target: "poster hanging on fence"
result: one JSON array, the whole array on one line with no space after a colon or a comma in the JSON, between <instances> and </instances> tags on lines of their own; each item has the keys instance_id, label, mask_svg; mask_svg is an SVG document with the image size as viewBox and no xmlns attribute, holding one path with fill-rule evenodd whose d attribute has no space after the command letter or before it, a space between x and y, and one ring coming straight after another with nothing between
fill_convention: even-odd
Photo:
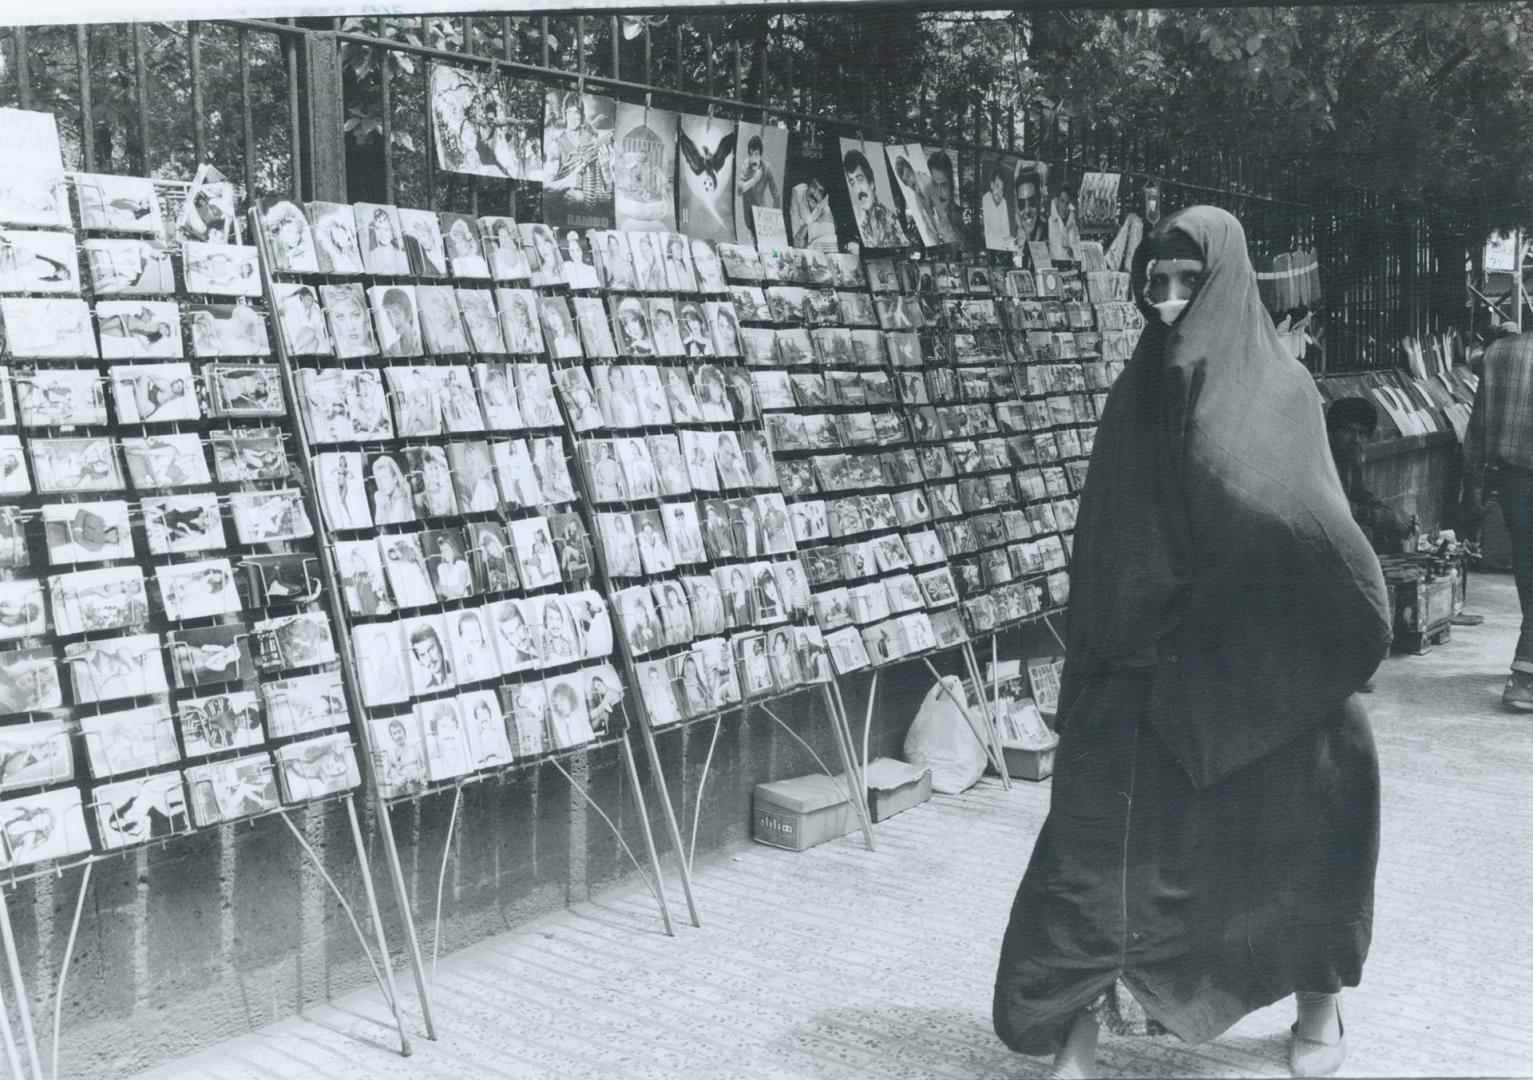
<instances>
[{"instance_id":1,"label":"poster hanging on fence","mask_svg":"<svg viewBox=\"0 0 1533 1080\"><path fill-rule=\"evenodd\" d=\"M1028 160L1018 160L1015 167L1013 193L1015 214L1014 229L1017 250L1022 250L1032 241L1046 239L1047 223L1043 210L1048 188L1049 171L1046 163Z\"/></svg>"},{"instance_id":2,"label":"poster hanging on fence","mask_svg":"<svg viewBox=\"0 0 1533 1080\"><path fill-rule=\"evenodd\" d=\"M677 113L621 102L617 107L614 178L617 228L633 231L676 231L675 195Z\"/></svg>"},{"instance_id":3,"label":"poster hanging on fence","mask_svg":"<svg viewBox=\"0 0 1533 1080\"><path fill-rule=\"evenodd\" d=\"M1013 156L996 152L987 152L980 155L980 172L984 187L980 202L980 209L985 247L991 251L1015 251L1016 243L1013 233L1014 223L1014 189L1016 160Z\"/></svg>"},{"instance_id":4,"label":"poster hanging on fence","mask_svg":"<svg viewBox=\"0 0 1533 1080\"><path fill-rule=\"evenodd\" d=\"M679 149L680 199L679 230L694 238L727 241L735 239L735 214L734 181L736 166L737 131L735 123L717 117L682 114L679 119L678 144Z\"/></svg>"},{"instance_id":5,"label":"poster hanging on fence","mask_svg":"<svg viewBox=\"0 0 1533 1080\"><path fill-rule=\"evenodd\" d=\"M926 160L927 171L931 181L931 196L940 227L951 238L948 242L967 247L961 195L962 187L957 150L927 146L921 148Z\"/></svg>"},{"instance_id":6,"label":"poster hanging on fence","mask_svg":"<svg viewBox=\"0 0 1533 1080\"><path fill-rule=\"evenodd\" d=\"M842 137L841 142L842 164L855 222L863 244L872 248L903 247L908 241L893 207L893 193L884 160L883 144Z\"/></svg>"},{"instance_id":7,"label":"poster hanging on fence","mask_svg":"<svg viewBox=\"0 0 1533 1080\"><path fill-rule=\"evenodd\" d=\"M1078 216L1079 226L1082 232L1097 233L1110 232L1118 225L1119 195L1121 174L1105 172L1085 172L1082 178L1079 195Z\"/></svg>"},{"instance_id":8,"label":"poster hanging on fence","mask_svg":"<svg viewBox=\"0 0 1533 1080\"><path fill-rule=\"evenodd\" d=\"M430 74L431 110L438 166L445 171L484 176L523 179L536 175L540 162L535 125L529 130L528 118L515 115L506 98L503 87L493 73L434 64Z\"/></svg>"},{"instance_id":9,"label":"poster hanging on fence","mask_svg":"<svg viewBox=\"0 0 1533 1080\"><path fill-rule=\"evenodd\" d=\"M543 148L543 215L545 223L553 227L612 228L614 223L614 176L616 103L610 99L572 91L551 90L545 97Z\"/></svg>"},{"instance_id":10,"label":"poster hanging on fence","mask_svg":"<svg viewBox=\"0 0 1533 1080\"><path fill-rule=\"evenodd\" d=\"M890 144L885 148L895 185L895 189L904 206L907 228L913 226L922 244L929 247L953 243L956 239L944 216L938 212L932 178L928 168L924 149L918 144Z\"/></svg>"},{"instance_id":11,"label":"poster hanging on fence","mask_svg":"<svg viewBox=\"0 0 1533 1080\"><path fill-rule=\"evenodd\" d=\"M737 161L734 194L736 239L745 244L752 241L756 208L784 210L784 190L788 137L786 129L741 121L737 129Z\"/></svg>"}]
</instances>

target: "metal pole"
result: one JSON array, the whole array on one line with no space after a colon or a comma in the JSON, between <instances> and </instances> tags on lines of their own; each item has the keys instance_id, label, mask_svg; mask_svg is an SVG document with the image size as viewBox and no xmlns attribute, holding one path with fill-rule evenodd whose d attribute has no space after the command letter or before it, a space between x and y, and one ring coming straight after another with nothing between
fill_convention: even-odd
<instances>
[{"instance_id":1,"label":"metal pole","mask_svg":"<svg viewBox=\"0 0 1533 1080\"><path fill-rule=\"evenodd\" d=\"M655 887L667 936L675 937L675 932L665 891L664 881L645 802L628 732L624 730L621 743L622 753L628 775L638 809L647 852L652 871L655 876ZM690 889L683 858L683 880L688 883L688 900L691 905ZM694 910L694 925L698 925Z\"/></svg>"},{"instance_id":2,"label":"metal pole","mask_svg":"<svg viewBox=\"0 0 1533 1080\"><path fill-rule=\"evenodd\" d=\"M401 1055L408 1058L414 1051L408 1037L400 1007L388 943L384 934L381 914L378 906L364 840L353 796L348 795L345 800L349 824L361 872L361 877L380 955L380 960L394 1018L400 1037Z\"/></svg>"},{"instance_id":3,"label":"metal pole","mask_svg":"<svg viewBox=\"0 0 1533 1080\"><path fill-rule=\"evenodd\" d=\"M662 807L667 830L676 853L683 892L692 924L697 928L701 925L692 891L686 849L682 840L658 751L646 714L639 722L642 736L653 769L653 778ZM644 818L646 835L649 831L647 814ZM630 670L637 670L630 660ZM647 835L647 842L653 844L652 839Z\"/></svg>"},{"instance_id":4,"label":"metal pole","mask_svg":"<svg viewBox=\"0 0 1533 1080\"><path fill-rule=\"evenodd\" d=\"M281 332L273 335L274 350L296 427L296 456L305 486L308 511L316 532L316 546L332 624L336 629L338 661L350 701L360 709L362 700L349 634L341 632L348 626L341 600L340 576L335 565L333 549L320 531L329 529L317 503L317 488L305 425L304 411L298 408L297 383ZM364 763L370 780L387 862L404 930L427 1038L437 1039L430 1009L429 992L415 927L411 899L401 866L387 802L380 796L368 728L366 722L355 725L359 742L363 748ZM251 230L258 249L264 289L272 313L277 309L271 257L258 209L252 208L249 214Z\"/></svg>"},{"instance_id":5,"label":"metal pole","mask_svg":"<svg viewBox=\"0 0 1533 1080\"><path fill-rule=\"evenodd\" d=\"M0 937L3 941L9 973L14 989L23 1034L32 1071L39 1080L45 1075L42 1069L31 1017L30 1006L26 992L9 913L5 889L0 889Z\"/></svg>"},{"instance_id":6,"label":"metal pole","mask_svg":"<svg viewBox=\"0 0 1533 1080\"><path fill-rule=\"evenodd\" d=\"M961 650L975 687L975 694L981 716L986 725L988 740L1004 789L1010 790L1011 784L998 734L998 712L993 709L986 694L980 670L971 640L963 642Z\"/></svg>"},{"instance_id":7,"label":"metal pole","mask_svg":"<svg viewBox=\"0 0 1533 1080\"><path fill-rule=\"evenodd\" d=\"M10 1076L18 1080L26 1080L26 1073L22 1064L11 1021L9 1008L3 997L3 993L0 993L0 1039L3 1043ZM39 1072L37 1080L44 1080Z\"/></svg>"},{"instance_id":8,"label":"metal pole","mask_svg":"<svg viewBox=\"0 0 1533 1080\"><path fill-rule=\"evenodd\" d=\"M958 699L947 686L929 657L924 657L923 661L937 682L938 687L960 711L991 763L996 764L997 772L1000 772L1001 766L995 762L993 752L981 729L966 704Z\"/></svg>"},{"instance_id":9,"label":"metal pole","mask_svg":"<svg viewBox=\"0 0 1533 1080\"><path fill-rule=\"evenodd\" d=\"M876 850L868 801L865 777L858 773L849 730L840 719L828 684L820 684L834 736L848 782L848 787L868 851Z\"/></svg>"}]
</instances>

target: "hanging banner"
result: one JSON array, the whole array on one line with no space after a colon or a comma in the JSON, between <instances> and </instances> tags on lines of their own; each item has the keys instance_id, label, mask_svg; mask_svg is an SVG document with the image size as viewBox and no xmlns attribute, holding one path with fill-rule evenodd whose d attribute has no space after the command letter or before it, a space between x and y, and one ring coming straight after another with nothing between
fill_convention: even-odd
<instances>
[{"instance_id":1,"label":"hanging banner","mask_svg":"<svg viewBox=\"0 0 1533 1080\"><path fill-rule=\"evenodd\" d=\"M735 176L735 207L736 239L743 243L752 242L756 208L784 210L788 132L783 128L740 121L737 128L737 152L739 156Z\"/></svg>"},{"instance_id":2,"label":"hanging banner","mask_svg":"<svg viewBox=\"0 0 1533 1080\"><path fill-rule=\"evenodd\" d=\"M727 241L733 241L736 235L734 183L736 168L736 126L734 122L714 117L682 114L679 119L678 145L679 149L679 230L694 238Z\"/></svg>"},{"instance_id":3,"label":"hanging banner","mask_svg":"<svg viewBox=\"0 0 1533 1080\"><path fill-rule=\"evenodd\" d=\"M843 170L856 226L863 244L871 248L904 247L909 241L893 207L893 193L884 160L884 149L881 143L843 137L840 141Z\"/></svg>"},{"instance_id":4,"label":"hanging banner","mask_svg":"<svg viewBox=\"0 0 1533 1080\"><path fill-rule=\"evenodd\" d=\"M616 109L616 138L614 146L614 178L617 228L633 231L676 231L675 186L677 113L622 102Z\"/></svg>"},{"instance_id":5,"label":"hanging banner","mask_svg":"<svg viewBox=\"0 0 1533 1080\"><path fill-rule=\"evenodd\" d=\"M611 228L614 222L615 102L610 99L574 91L549 91L545 99L543 145L543 219L551 227Z\"/></svg>"},{"instance_id":6,"label":"hanging banner","mask_svg":"<svg viewBox=\"0 0 1533 1080\"><path fill-rule=\"evenodd\" d=\"M433 64L430 74L430 102L438 168L451 172L504 178L527 179L540 175L541 164L536 116L516 115L508 101L502 83L490 72Z\"/></svg>"}]
</instances>

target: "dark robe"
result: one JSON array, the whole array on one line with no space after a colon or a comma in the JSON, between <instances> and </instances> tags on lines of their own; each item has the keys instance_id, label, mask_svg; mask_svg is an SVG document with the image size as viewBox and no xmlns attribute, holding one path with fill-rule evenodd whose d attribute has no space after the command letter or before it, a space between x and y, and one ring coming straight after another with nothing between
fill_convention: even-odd
<instances>
[{"instance_id":1,"label":"dark robe","mask_svg":"<svg viewBox=\"0 0 1533 1080\"><path fill-rule=\"evenodd\" d=\"M1352 517L1331 460L1318 393L1308 372L1285 353L1261 304L1241 225L1224 211L1198 206L1162 221L1156 232L1181 230L1204 252L1205 284L1172 328L1152 319L1106 405L1081 503L1073 550L1071 602L1051 807L1015 901L997 972L992 1018L1002 1040L1023 1053L1055 1052L1076 1012L1121 979L1152 1020L1190 1042L1212 1038L1247 1013L1300 990L1333 992L1358 982L1370 939L1378 828L1378 766L1365 714L1352 695L1371 676L1388 647L1389 624L1379 563ZM1134 260L1135 295L1142 295L1146 247Z\"/></svg>"}]
</instances>

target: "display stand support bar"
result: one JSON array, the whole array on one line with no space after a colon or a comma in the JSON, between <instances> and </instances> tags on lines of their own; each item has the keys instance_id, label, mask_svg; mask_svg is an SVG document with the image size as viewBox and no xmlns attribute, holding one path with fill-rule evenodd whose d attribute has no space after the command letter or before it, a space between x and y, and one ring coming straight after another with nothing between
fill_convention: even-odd
<instances>
[{"instance_id":1,"label":"display stand support bar","mask_svg":"<svg viewBox=\"0 0 1533 1080\"><path fill-rule=\"evenodd\" d=\"M362 697L349 635L343 632L347 624L341 601L342 591L333 551L324 534L329 528L318 504L316 479L293 367L276 313L277 301L272 273L272 258L258 208L249 211L250 231L258 249L264 291L275 331L272 335L273 347L295 427L295 454L303 481L306 507L314 529L319 562L342 675L351 704L360 709ZM427 1039L437 1039L430 1008L429 993L407 885L403 873L387 804L381 798L367 724L358 721L354 725L374 799L376 814L408 951ZM382 938L382 920L370 879L364 870L369 911ZM355 836L361 837L353 802L347 801ZM390 956L386 948L380 961L392 978Z\"/></svg>"},{"instance_id":2,"label":"display stand support bar","mask_svg":"<svg viewBox=\"0 0 1533 1080\"><path fill-rule=\"evenodd\" d=\"M651 765L658 796L662 804L666 826L681 872L681 884L690 919L695 928L701 925L691 886L689 862L672 803L657 747L648 719L640 722L641 733ZM638 792L637 774L634 768L626 734L624 744L629 756L629 766ZM653 841L649 834L648 820L645 814L646 839L653 850Z\"/></svg>"},{"instance_id":3,"label":"display stand support bar","mask_svg":"<svg viewBox=\"0 0 1533 1080\"><path fill-rule=\"evenodd\" d=\"M990 742L986 737L984 721L975 718L966 703L960 700L947 685L929 657L922 657L923 662L932 675L941 691L957 707L984 751L988 760L995 765L999 774L1005 765L996 762L996 756Z\"/></svg>"},{"instance_id":4,"label":"display stand support bar","mask_svg":"<svg viewBox=\"0 0 1533 1080\"><path fill-rule=\"evenodd\" d=\"M972 639L962 643L961 651L975 689L975 698L980 716L985 725L990 753L1002 781L1004 790L1010 790L1011 782L999 736L999 713L985 693L985 687ZM991 634L992 652L995 646L995 637Z\"/></svg>"},{"instance_id":5,"label":"display stand support bar","mask_svg":"<svg viewBox=\"0 0 1533 1080\"><path fill-rule=\"evenodd\" d=\"M827 714L848 780L848 785L868 852L876 850L868 801L865 769L859 769L849 724L844 714L837 706L836 694L832 692L829 682L820 686Z\"/></svg>"},{"instance_id":6,"label":"display stand support bar","mask_svg":"<svg viewBox=\"0 0 1533 1080\"><path fill-rule=\"evenodd\" d=\"M20 1080L26 1080L27 1074L22 1064L11 1021L9 1006L0 992L0 1039L3 1043L10 1076ZM44 1080L40 1072L35 1080Z\"/></svg>"},{"instance_id":7,"label":"display stand support bar","mask_svg":"<svg viewBox=\"0 0 1533 1080\"><path fill-rule=\"evenodd\" d=\"M345 801L351 834L358 856L363 884L380 954L380 962L390 1005L401 1040L401 1055L407 1057L413 1053L405 1027L387 941L383 928L373 884L370 863L367 858L365 844L354 799L349 797ZM430 1033L429 1006L422 993L423 1013L427 1016L428 1036L434 1038L434 1034Z\"/></svg>"},{"instance_id":8,"label":"display stand support bar","mask_svg":"<svg viewBox=\"0 0 1533 1080\"><path fill-rule=\"evenodd\" d=\"M638 809L648 856L655 879L655 890L667 935L673 937L675 933L661 869L629 735L625 729L621 743L622 755ZM679 843L679 834L672 833L677 837L677 855L682 867L682 878L694 926L700 926L690 890L690 877ZM661 776L658 761L654 755L654 746L646 725L645 734L650 740L650 752L656 776ZM674 817L669 812L669 800L662 781L660 788L674 831Z\"/></svg>"},{"instance_id":9,"label":"display stand support bar","mask_svg":"<svg viewBox=\"0 0 1533 1080\"><path fill-rule=\"evenodd\" d=\"M33 1026L29 1001L26 992L8 908L6 890L0 888L0 936L3 942L7 965L15 996L28 1058L32 1072L40 1080L44 1077Z\"/></svg>"}]
</instances>

